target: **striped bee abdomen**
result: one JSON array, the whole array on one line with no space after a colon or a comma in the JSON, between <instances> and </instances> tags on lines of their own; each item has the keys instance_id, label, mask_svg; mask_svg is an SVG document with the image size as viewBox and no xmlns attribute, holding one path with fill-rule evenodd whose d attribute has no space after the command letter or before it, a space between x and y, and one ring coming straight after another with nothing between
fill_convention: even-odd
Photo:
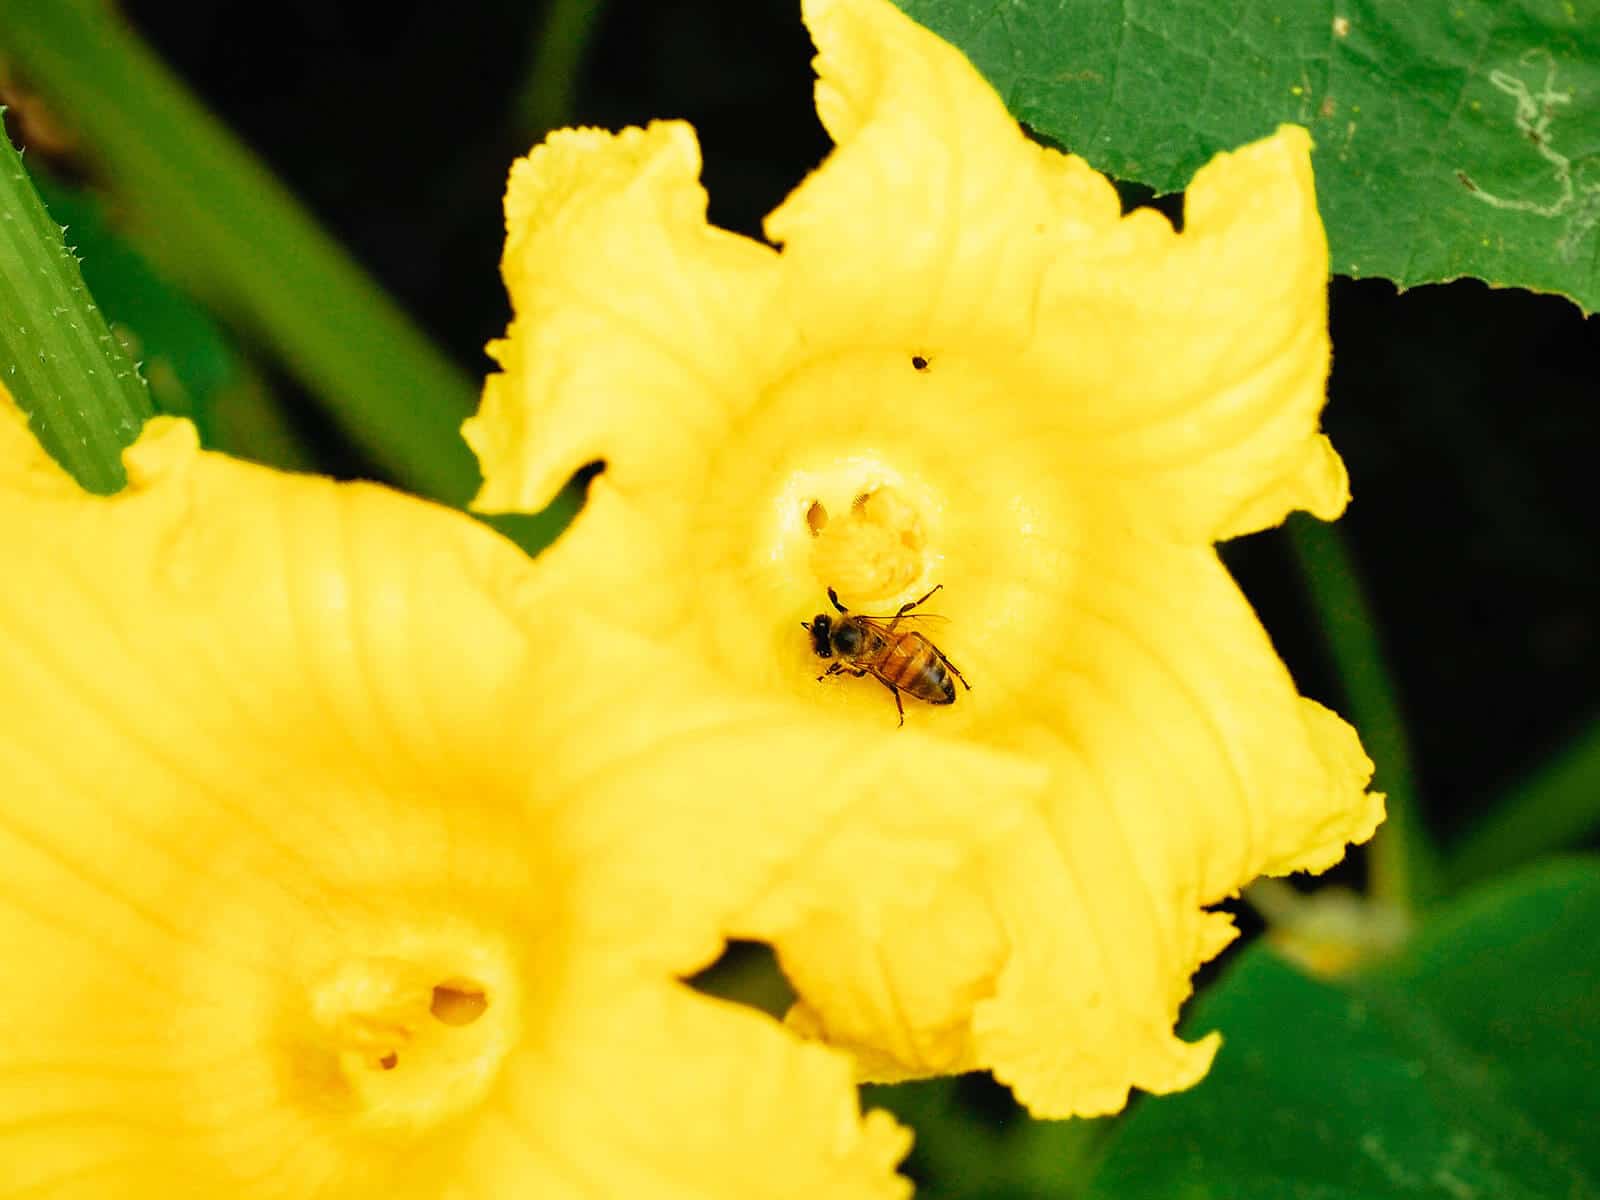
<instances>
[{"instance_id":1,"label":"striped bee abdomen","mask_svg":"<svg viewBox=\"0 0 1600 1200\"><path fill-rule=\"evenodd\" d=\"M954 703L955 698L954 685L938 651L929 639L916 631L893 635L877 665L884 679L924 702L938 705Z\"/></svg>"}]
</instances>

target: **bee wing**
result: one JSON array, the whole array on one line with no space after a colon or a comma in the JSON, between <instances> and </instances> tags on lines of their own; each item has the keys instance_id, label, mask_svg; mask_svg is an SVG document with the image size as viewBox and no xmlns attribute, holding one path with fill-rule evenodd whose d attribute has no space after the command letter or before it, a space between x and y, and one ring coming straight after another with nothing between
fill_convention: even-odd
<instances>
[{"instance_id":1,"label":"bee wing","mask_svg":"<svg viewBox=\"0 0 1600 1200\"><path fill-rule=\"evenodd\" d=\"M885 630L898 619L899 626L905 626L915 621L927 621L944 624L949 622L950 618L940 614L915 612L904 614L896 618L891 615L885 616L867 616L863 614L851 614L861 621L881 630Z\"/></svg>"}]
</instances>

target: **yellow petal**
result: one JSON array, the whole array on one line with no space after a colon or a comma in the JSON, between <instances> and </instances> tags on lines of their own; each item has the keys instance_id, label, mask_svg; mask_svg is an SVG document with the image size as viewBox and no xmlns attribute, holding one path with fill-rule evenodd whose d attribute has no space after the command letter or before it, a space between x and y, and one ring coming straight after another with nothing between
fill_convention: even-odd
<instances>
[{"instance_id":1,"label":"yellow petal","mask_svg":"<svg viewBox=\"0 0 1600 1200\"><path fill-rule=\"evenodd\" d=\"M44 450L31 430L27 416L21 412L4 386L0 384L0 486L25 491L74 493L78 489L69 474Z\"/></svg>"},{"instance_id":2,"label":"yellow petal","mask_svg":"<svg viewBox=\"0 0 1600 1200\"><path fill-rule=\"evenodd\" d=\"M537 1148L551 1179L540 1195L645 1196L689 1200L710 1196L809 1196L869 1200L909 1197L910 1185L892 1171L909 1146L909 1135L882 1112L869 1113L864 1124L856 1109L849 1063L840 1055L799 1042L753 1011L663 985L602 976L583 990L609 999L549 1044L550 1053L517 1073L504 1099L505 1117L525 1153ZM501 1163L485 1162L479 1195L502 1196L508 1191ZM606 1147L608 1152L566 1166L545 1148Z\"/></svg>"},{"instance_id":3,"label":"yellow petal","mask_svg":"<svg viewBox=\"0 0 1600 1200\"><path fill-rule=\"evenodd\" d=\"M755 402L751 372L784 352L768 330L764 301L774 282L775 255L769 248L707 226L698 147L692 129L675 121L613 135L591 129L559 131L512 168L506 201L508 236L502 269L516 317L506 337L488 348L503 370L487 379L481 411L462 431L480 460L485 482L476 504L485 510L542 509L578 467L603 457L614 479L628 483L659 472L662 461L687 466L698 457L698 445Z\"/></svg>"},{"instance_id":4,"label":"yellow petal","mask_svg":"<svg viewBox=\"0 0 1600 1200\"><path fill-rule=\"evenodd\" d=\"M1186 194L1184 229L1179 235L1151 210L1136 210L1112 233L1051 264L1039 298L1039 321L1051 334L1033 341L1023 368L1053 393L1058 410L1054 439L1064 469L1131 512L1131 519L1189 541L1212 541L1271 526L1296 507L1332 520L1349 498L1343 465L1317 430L1330 354L1326 325L1327 249L1316 206L1307 132L1286 125L1271 137L1215 159L1198 173Z\"/></svg>"},{"instance_id":5,"label":"yellow petal","mask_svg":"<svg viewBox=\"0 0 1600 1200\"><path fill-rule=\"evenodd\" d=\"M996 740L1030 718L1045 725L1094 768L1103 805L1121 821L1145 877L1186 902L1207 905L1230 895L1258 874L1327 867L1331 848L1369 837L1383 813L1380 800L1363 792L1373 768L1347 723L1300 696L1252 610L1211 549L1179 547L1108 531L1086 538L1080 548L1083 570L1061 611L1062 626L1075 635L1037 646L1033 672L1009 680L1020 699L1015 714L998 714Z\"/></svg>"},{"instance_id":6,"label":"yellow petal","mask_svg":"<svg viewBox=\"0 0 1600 1200\"><path fill-rule=\"evenodd\" d=\"M1203 1075L1217 1047L1215 1036L1189 1046L1172 1032L1195 966L1217 953L1234 935L1227 917L1175 905L1139 874L1137 854L1090 765L1059 748L1051 760L1063 785L1021 835L999 844L925 903L906 906L871 933L849 918L848 897L833 892L832 911L792 926L761 930L777 944L781 961L801 999L790 1021L807 1033L857 1052L864 1078L883 1081L989 1068L1038 1116L1096 1115L1121 1109L1132 1086L1161 1093L1189 1086ZM1049 741L1041 737L1037 753L1049 756Z\"/></svg>"},{"instance_id":7,"label":"yellow petal","mask_svg":"<svg viewBox=\"0 0 1600 1200\"><path fill-rule=\"evenodd\" d=\"M766 221L767 236L782 244L786 306L812 346L890 347L901 359L917 353L939 363L980 348L997 356L1014 351L1031 336L1035 295L1043 266L1054 252L1104 232L1118 218L1119 204L1110 184L1081 161L1033 144L961 53L882 0L805 0L801 9L818 47L817 110L837 149Z\"/></svg>"},{"instance_id":8,"label":"yellow petal","mask_svg":"<svg viewBox=\"0 0 1600 1200\"><path fill-rule=\"evenodd\" d=\"M0 1191L57 1198L185 1195L403 1197L589 1196L628 1176L643 1195L791 1194L788 1179L808 1176L849 1197L902 1196L892 1169L904 1139L883 1117L860 1121L842 1060L786 1039L774 1023L677 991L670 974L695 968L743 890L682 889L671 906L635 907L623 931L616 896L647 893L585 855L596 839L565 807L591 793L612 810L631 797L635 847L693 784L646 754L602 768L604 728L576 747L552 712L590 712L637 694L623 663L670 687L674 674L619 649L612 671L586 675L601 637L579 614L549 613L531 564L511 545L463 516L374 487L287 476L199 452L192 425L158 418L126 457L130 487L113 499L0 487L0 550L10 582L0 601L0 951L12 968L0 997ZM571 1143L528 1116L564 1112ZM788 1164L757 1188L752 1162Z\"/></svg>"},{"instance_id":9,"label":"yellow petal","mask_svg":"<svg viewBox=\"0 0 1600 1200\"><path fill-rule=\"evenodd\" d=\"M618 706L604 726L600 771L581 775L570 801L551 815L560 840L593 867L571 900L595 940L632 942L635 956L686 972L708 964L721 950L720 934L762 938L818 913L848 912L851 926L876 933L927 902L939 889L972 876L975 862L1015 837L1043 786L1043 771L987 747L958 745L910 729L895 735L892 705L877 728L843 718L809 719L792 704L764 702L679 670L679 711L673 712L665 689L637 693L638 705ZM693 780L644 814L638 777L648 771L668 780ZM653 913L652 945L639 946L638 918ZM693 913L703 914L699 941L690 939ZM656 657L640 653L631 661L648 664Z\"/></svg>"},{"instance_id":10,"label":"yellow petal","mask_svg":"<svg viewBox=\"0 0 1600 1200\"><path fill-rule=\"evenodd\" d=\"M1364 791L1373 769L1348 724L1299 696L1248 606L1211 551L1107 537L1085 539L1083 570L1060 621L1075 636L1033 644L1032 673L1003 682L1018 699L978 734L1051 763L1054 778L1037 836L1014 840L924 920L916 913L882 945L852 939L844 924L775 938L816 1028L841 1044L869 1047L879 1075L990 1066L1039 1115L1093 1114L1121 1108L1130 1086L1165 1092L1193 1084L1208 1065L1215 1043L1184 1046L1171 1033L1193 971L1232 937L1223 917L1203 911L1259 875L1324 869L1373 832L1383 814L1382 798ZM952 996L981 1000L964 1014Z\"/></svg>"}]
</instances>

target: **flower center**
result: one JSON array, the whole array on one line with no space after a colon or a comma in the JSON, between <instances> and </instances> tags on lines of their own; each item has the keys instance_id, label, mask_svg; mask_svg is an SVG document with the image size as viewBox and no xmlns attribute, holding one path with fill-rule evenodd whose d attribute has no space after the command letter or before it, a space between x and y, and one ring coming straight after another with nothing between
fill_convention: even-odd
<instances>
[{"instance_id":1,"label":"flower center","mask_svg":"<svg viewBox=\"0 0 1600 1200\"><path fill-rule=\"evenodd\" d=\"M809 561L812 572L821 588L833 587L844 597L870 602L900 593L922 578L926 571L927 535L919 512L893 485L883 485L856 494L845 511L834 514L821 499L813 500L806 509L806 523L813 537Z\"/></svg>"},{"instance_id":2,"label":"flower center","mask_svg":"<svg viewBox=\"0 0 1600 1200\"><path fill-rule=\"evenodd\" d=\"M432 1124L477 1103L490 1086L515 1035L513 1010L502 990L475 976L442 969L433 964L394 957L370 956L345 961L323 976L311 989L311 1013L322 1043L334 1053L346 1088L376 1123L414 1127Z\"/></svg>"},{"instance_id":3,"label":"flower center","mask_svg":"<svg viewBox=\"0 0 1600 1200\"><path fill-rule=\"evenodd\" d=\"M701 502L685 522L689 573L716 602L716 637L695 630L696 643L748 687L778 691L833 711L858 699L863 707L889 702L876 685L819 685L814 639L798 626L820 614L833 619L826 588L854 613L882 616L942 585L932 624L916 626L968 674L975 690L940 720L959 723L996 714L999 697L1023 698L1041 667L1030 639L1058 633L1088 512L1035 426L1022 419L1010 392L1029 383L1000 359L962 357L911 346L822 354L771 383L722 452L706 465Z\"/></svg>"}]
</instances>

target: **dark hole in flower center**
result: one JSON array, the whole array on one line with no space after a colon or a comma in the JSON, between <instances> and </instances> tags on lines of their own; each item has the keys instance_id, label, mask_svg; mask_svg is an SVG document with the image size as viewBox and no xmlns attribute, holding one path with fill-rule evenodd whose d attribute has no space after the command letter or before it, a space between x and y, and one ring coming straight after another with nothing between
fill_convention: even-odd
<instances>
[{"instance_id":1,"label":"dark hole in flower center","mask_svg":"<svg viewBox=\"0 0 1600 1200\"><path fill-rule=\"evenodd\" d=\"M911 363L914 369L920 372L926 371L929 366L929 359L921 354L911 356Z\"/></svg>"},{"instance_id":2,"label":"dark hole in flower center","mask_svg":"<svg viewBox=\"0 0 1600 1200\"><path fill-rule=\"evenodd\" d=\"M818 536L827 525L828 515L826 508L820 501L813 501L806 512L805 517L809 530L813 536Z\"/></svg>"},{"instance_id":3,"label":"dark hole in flower center","mask_svg":"<svg viewBox=\"0 0 1600 1200\"><path fill-rule=\"evenodd\" d=\"M392 1070L398 1065L398 1057L396 1052L392 1051L379 1058L379 1065L384 1071Z\"/></svg>"},{"instance_id":4,"label":"dark hole in flower center","mask_svg":"<svg viewBox=\"0 0 1600 1200\"><path fill-rule=\"evenodd\" d=\"M489 1002L484 986L473 980L461 978L452 978L433 987L430 1003L430 1013L438 1020L447 1025L458 1027L472 1024L485 1012Z\"/></svg>"}]
</instances>

